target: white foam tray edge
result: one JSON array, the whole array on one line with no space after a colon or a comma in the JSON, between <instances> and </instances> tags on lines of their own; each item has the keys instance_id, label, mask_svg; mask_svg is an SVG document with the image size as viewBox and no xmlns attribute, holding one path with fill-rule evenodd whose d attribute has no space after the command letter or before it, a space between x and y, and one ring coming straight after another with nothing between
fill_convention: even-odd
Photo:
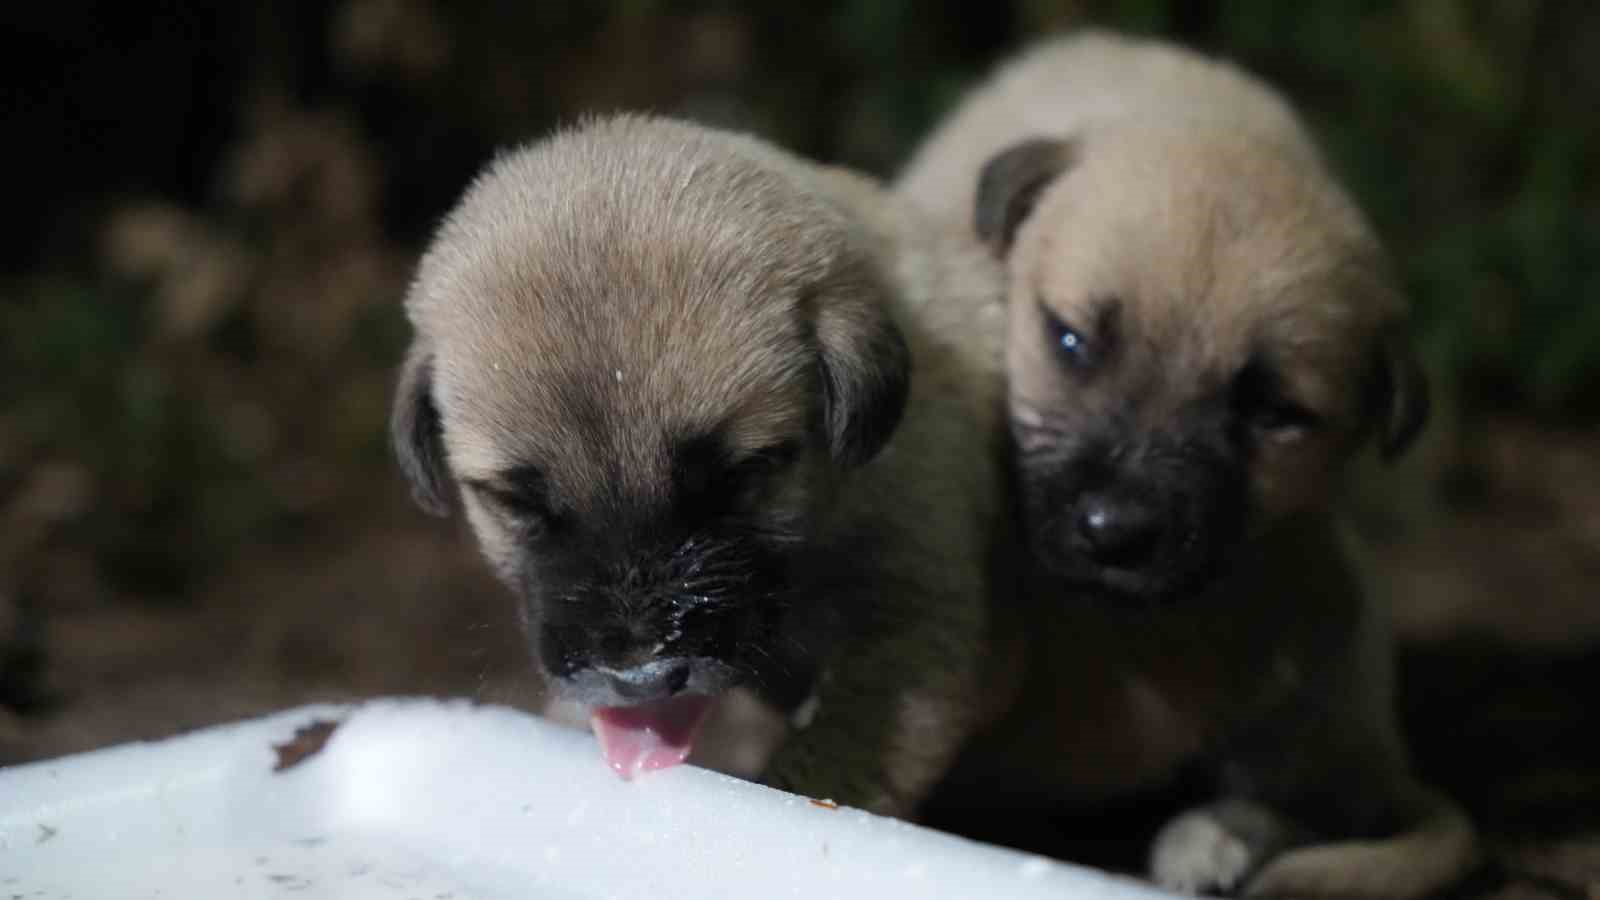
<instances>
[{"instance_id":1,"label":"white foam tray edge","mask_svg":"<svg viewBox=\"0 0 1600 900\"><path fill-rule=\"evenodd\" d=\"M394 698L350 706L312 706L151 743L132 744L0 770L0 896L47 900L167 897L425 898L429 900L497 900L501 898L871 898L1100 898L1130 900L1171 896L1132 880L975 842L847 808L830 809L806 799L685 765L625 784L600 763L591 736L510 709L447 701ZM278 750L302 727L320 720L340 722L323 749L278 772Z\"/></svg>"}]
</instances>

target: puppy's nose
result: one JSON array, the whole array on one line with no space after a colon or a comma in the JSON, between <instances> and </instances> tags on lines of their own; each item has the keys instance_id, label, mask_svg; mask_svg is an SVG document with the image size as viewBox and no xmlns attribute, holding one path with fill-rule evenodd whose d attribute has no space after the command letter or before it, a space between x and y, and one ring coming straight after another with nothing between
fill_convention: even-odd
<instances>
[{"instance_id":1,"label":"puppy's nose","mask_svg":"<svg viewBox=\"0 0 1600 900\"><path fill-rule=\"evenodd\" d=\"M1130 566L1142 562L1150 557L1158 545L1163 524L1156 510L1145 504L1122 502L1110 498L1089 497L1080 505L1077 524L1085 549L1095 561L1105 565Z\"/></svg>"},{"instance_id":2,"label":"puppy's nose","mask_svg":"<svg viewBox=\"0 0 1600 900\"><path fill-rule=\"evenodd\" d=\"M606 673L617 695L627 700L640 703L668 698L681 692L687 687L690 676L690 666L688 661L679 659L667 659L652 661L632 668Z\"/></svg>"}]
</instances>

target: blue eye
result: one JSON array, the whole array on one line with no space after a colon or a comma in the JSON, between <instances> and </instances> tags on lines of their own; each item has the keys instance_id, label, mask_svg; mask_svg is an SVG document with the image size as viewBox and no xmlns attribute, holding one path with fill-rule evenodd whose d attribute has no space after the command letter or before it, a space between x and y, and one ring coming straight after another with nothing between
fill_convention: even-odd
<instances>
[{"instance_id":1,"label":"blue eye","mask_svg":"<svg viewBox=\"0 0 1600 900\"><path fill-rule=\"evenodd\" d=\"M1069 365L1080 368L1088 366L1092 362L1087 340L1081 333L1064 323L1049 311L1044 310L1045 318L1049 335L1060 357Z\"/></svg>"}]
</instances>

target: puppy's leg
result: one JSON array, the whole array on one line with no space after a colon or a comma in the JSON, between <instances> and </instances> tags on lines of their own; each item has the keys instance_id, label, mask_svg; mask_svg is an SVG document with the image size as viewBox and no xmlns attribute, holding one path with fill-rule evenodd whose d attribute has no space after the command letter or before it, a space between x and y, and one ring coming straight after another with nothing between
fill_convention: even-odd
<instances>
[{"instance_id":1,"label":"puppy's leg","mask_svg":"<svg viewBox=\"0 0 1600 900\"><path fill-rule=\"evenodd\" d=\"M928 626L942 618L937 606L926 609L920 619L901 618L902 632L867 646L854 641L819 678L811 721L796 723L796 732L775 752L762 781L781 789L897 817L910 818L935 782L945 773L975 727L978 692L979 629L975 623L960 630Z\"/></svg>"},{"instance_id":2,"label":"puppy's leg","mask_svg":"<svg viewBox=\"0 0 1600 900\"><path fill-rule=\"evenodd\" d=\"M1466 873L1476 858L1475 831L1458 805L1415 780L1398 733L1392 709L1388 640L1379 628L1361 628L1349 654L1258 728L1232 754L1225 770L1226 798L1217 805L1181 815L1166 828L1152 855L1153 875L1164 884L1202 890L1237 890L1249 896L1278 897L1413 898L1438 890ZM1207 867L1195 860L1222 859Z\"/></svg>"},{"instance_id":3,"label":"puppy's leg","mask_svg":"<svg viewBox=\"0 0 1600 900\"><path fill-rule=\"evenodd\" d=\"M1323 836L1324 842L1297 846L1269 860L1245 887L1248 895L1272 897L1416 898L1439 890L1462 878L1479 859L1475 827L1456 802L1418 781L1400 735L1393 701L1393 651L1384 616L1369 606L1351 652L1326 685L1319 703L1306 703L1303 716L1282 718L1286 731L1271 738L1277 750L1265 746L1253 757L1254 779L1278 797L1276 808L1310 824Z\"/></svg>"},{"instance_id":4,"label":"puppy's leg","mask_svg":"<svg viewBox=\"0 0 1600 900\"><path fill-rule=\"evenodd\" d=\"M1401 832L1385 839L1339 841L1298 847L1272 859L1247 885L1246 895L1261 897L1322 897L1411 898L1429 894L1462 877L1471 867L1477 858L1475 829L1459 806L1439 793L1413 781L1397 804L1406 824Z\"/></svg>"},{"instance_id":5,"label":"puppy's leg","mask_svg":"<svg viewBox=\"0 0 1600 900\"><path fill-rule=\"evenodd\" d=\"M1450 883L1469 870L1475 856L1475 832L1461 810L1450 800L1414 782L1401 791L1409 795L1395 803L1408 825L1388 838L1321 842L1307 829L1263 805L1235 798L1187 811L1165 825L1152 846L1150 867L1153 878L1164 887L1186 893L1216 893L1275 898L1339 897L1344 898L1409 898L1425 895Z\"/></svg>"},{"instance_id":6,"label":"puppy's leg","mask_svg":"<svg viewBox=\"0 0 1600 900\"><path fill-rule=\"evenodd\" d=\"M1436 891L1466 873L1476 857L1475 831L1456 803L1421 784L1399 768L1328 765L1316 786L1306 785L1297 798L1260 796L1248 791L1178 815L1162 829L1153 844L1149 862L1152 878L1165 887L1189 893L1237 893L1257 897L1413 898ZM1280 749L1285 754L1316 754L1311 745L1288 745ZM1242 781L1270 780L1273 776L1256 767ZM1301 764L1294 767L1309 775L1316 768ZM1349 803L1334 803L1334 793L1343 794Z\"/></svg>"}]
</instances>

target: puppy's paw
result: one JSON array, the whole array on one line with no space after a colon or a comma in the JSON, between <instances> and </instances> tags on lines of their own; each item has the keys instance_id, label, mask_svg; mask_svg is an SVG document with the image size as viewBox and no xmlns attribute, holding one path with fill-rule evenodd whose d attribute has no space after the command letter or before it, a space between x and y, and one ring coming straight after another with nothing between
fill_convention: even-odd
<instances>
[{"instance_id":1,"label":"puppy's paw","mask_svg":"<svg viewBox=\"0 0 1600 900\"><path fill-rule=\"evenodd\" d=\"M1150 856L1150 875L1155 882L1166 889L1187 894L1233 893L1259 862L1259 853L1243 838L1227 828L1211 809L1196 809L1180 815L1165 825L1155 839Z\"/></svg>"}]
</instances>

